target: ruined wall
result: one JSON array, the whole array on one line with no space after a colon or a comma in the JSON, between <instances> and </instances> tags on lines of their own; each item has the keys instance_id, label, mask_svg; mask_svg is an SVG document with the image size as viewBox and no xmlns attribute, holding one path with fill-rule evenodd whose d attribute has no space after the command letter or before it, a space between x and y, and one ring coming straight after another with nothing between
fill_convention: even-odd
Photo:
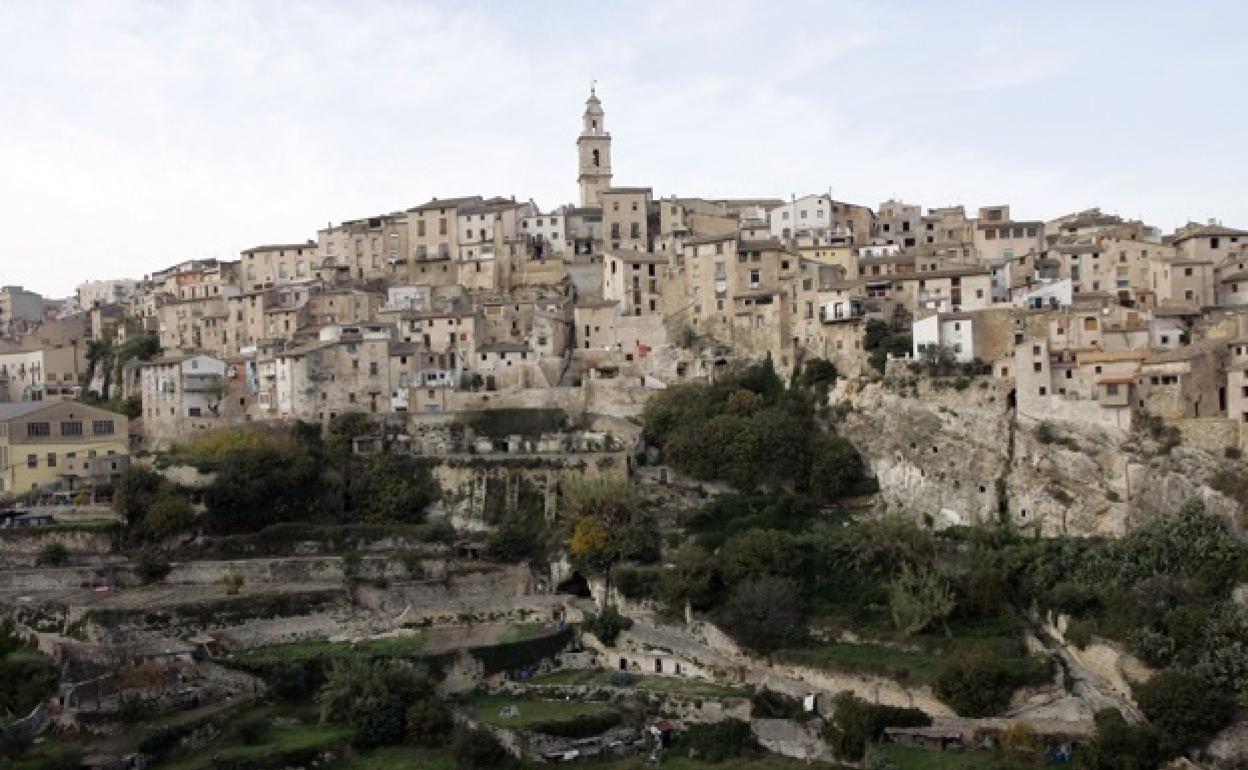
<instances>
[{"instance_id":1,"label":"ruined wall","mask_svg":"<svg viewBox=\"0 0 1248 770\"><path fill-rule=\"evenodd\" d=\"M491 512L500 510L515 511L522 494L540 494L547 519L552 518L557 511L557 492L560 481L570 476L628 475L628 454L624 452L602 452L598 453L568 453L545 455L504 455L460 456L444 459L432 468L432 473L442 492L441 500L434 506L433 515L447 518L457 529L481 532L492 528ZM504 501L490 501L490 495L504 495Z\"/></svg>"}]
</instances>

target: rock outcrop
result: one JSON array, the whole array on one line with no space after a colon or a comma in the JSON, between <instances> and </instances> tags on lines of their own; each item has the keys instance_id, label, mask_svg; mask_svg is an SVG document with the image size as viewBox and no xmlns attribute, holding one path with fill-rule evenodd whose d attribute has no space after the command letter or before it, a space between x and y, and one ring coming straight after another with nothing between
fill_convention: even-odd
<instances>
[{"instance_id":1,"label":"rock outcrop","mask_svg":"<svg viewBox=\"0 0 1248 770\"><path fill-rule=\"evenodd\" d=\"M1145 435L1092 424L1054 420L1046 423L1016 415L1008 379L968 378L938 380L910 375L894 375L879 381L844 385L832 395L840 415L837 428L859 447L880 484L878 509L921 517L938 527L1006 520L1044 535L1119 536L1137 523L1176 512L1188 500L1199 497L1210 511L1234 521L1240 512L1240 504L1210 487L1208 482L1223 460L1199 448L1182 445L1166 451Z\"/></svg>"}]
</instances>

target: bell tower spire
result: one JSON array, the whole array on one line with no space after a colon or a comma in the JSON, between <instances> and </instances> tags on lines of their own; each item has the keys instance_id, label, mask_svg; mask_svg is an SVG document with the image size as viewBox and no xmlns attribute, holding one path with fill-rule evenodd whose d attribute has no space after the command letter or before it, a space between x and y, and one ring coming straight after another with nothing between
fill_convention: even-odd
<instances>
[{"instance_id":1,"label":"bell tower spire","mask_svg":"<svg viewBox=\"0 0 1248 770\"><path fill-rule=\"evenodd\" d=\"M583 117L583 124L581 133L577 140L579 169L578 182L582 207L601 207L600 193L610 187L612 175L610 161L611 136L605 129L605 115L600 102L596 95L596 81L591 80L590 94Z\"/></svg>"}]
</instances>

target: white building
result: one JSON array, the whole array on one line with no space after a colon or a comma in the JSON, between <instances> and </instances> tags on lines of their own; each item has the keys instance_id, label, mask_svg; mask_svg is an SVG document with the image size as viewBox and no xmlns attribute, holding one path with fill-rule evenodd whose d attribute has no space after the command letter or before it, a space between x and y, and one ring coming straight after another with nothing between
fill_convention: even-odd
<instances>
[{"instance_id":1,"label":"white building","mask_svg":"<svg viewBox=\"0 0 1248 770\"><path fill-rule=\"evenodd\" d=\"M1019 294L1013 303L1015 306L1033 309L1050 309L1070 306L1073 299L1073 282L1069 279L1062 279L1045 284Z\"/></svg>"},{"instance_id":2,"label":"white building","mask_svg":"<svg viewBox=\"0 0 1248 770\"><path fill-rule=\"evenodd\" d=\"M771 235L780 238L791 238L800 235L824 235L832 226L832 203L829 195L807 195L790 201L770 210L768 214Z\"/></svg>"},{"instance_id":3,"label":"white building","mask_svg":"<svg viewBox=\"0 0 1248 770\"><path fill-rule=\"evenodd\" d=\"M520 223L521 233L531 237L535 253L539 253L543 258L560 257L572 251L572 243L566 216L566 207L561 207L548 214L536 213L522 218Z\"/></svg>"},{"instance_id":4,"label":"white building","mask_svg":"<svg viewBox=\"0 0 1248 770\"><path fill-rule=\"evenodd\" d=\"M975 323L972 315L963 313L936 313L913 322L912 329L913 356L916 360L921 359L924 351L930 347L943 347L952 352L956 361L960 363L968 363L976 358L975 331Z\"/></svg>"},{"instance_id":5,"label":"white building","mask_svg":"<svg viewBox=\"0 0 1248 770\"><path fill-rule=\"evenodd\" d=\"M105 280L88 281L79 285L76 290L76 297L79 307L85 310L90 308L97 304L105 305L122 303L136 293L139 287L139 281L127 279L111 279Z\"/></svg>"}]
</instances>

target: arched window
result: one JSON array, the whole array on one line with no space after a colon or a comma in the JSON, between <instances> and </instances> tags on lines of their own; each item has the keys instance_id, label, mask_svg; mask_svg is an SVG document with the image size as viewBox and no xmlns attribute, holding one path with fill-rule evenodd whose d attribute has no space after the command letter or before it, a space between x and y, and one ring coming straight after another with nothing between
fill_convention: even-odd
<instances>
[{"instance_id":1,"label":"arched window","mask_svg":"<svg viewBox=\"0 0 1248 770\"><path fill-rule=\"evenodd\" d=\"M597 148L592 151L592 164L595 168L600 166L600 152Z\"/></svg>"},{"instance_id":2,"label":"arched window","mask_svg":"<svg viewBox=\"0 0 1248 770\"><path fill-rule=\"evenodd\" d=\"M592 120L591 119L591 124L592 128L596 130L598 126L597 123L596 119Z\"/></svg>"}]
</instances>

